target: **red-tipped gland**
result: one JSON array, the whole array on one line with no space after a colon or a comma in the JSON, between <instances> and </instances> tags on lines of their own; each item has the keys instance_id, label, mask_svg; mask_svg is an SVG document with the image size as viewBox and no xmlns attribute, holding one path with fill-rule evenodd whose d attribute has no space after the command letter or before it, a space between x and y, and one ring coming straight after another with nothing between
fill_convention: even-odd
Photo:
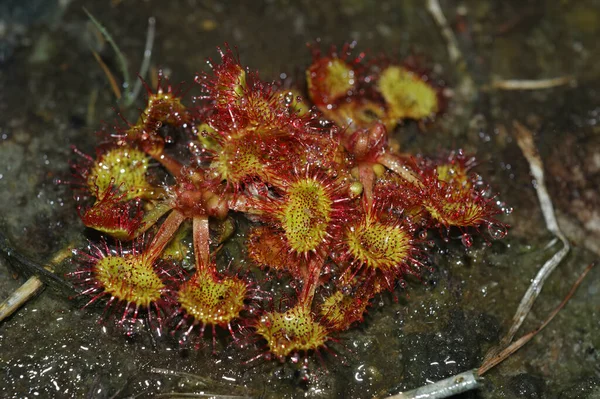
<instances>
[{"instance_id":1,"label":"red-tipped gland","mask_svg":"<svg viewBox=\"0 0 600 399\"><path fill-rule=\"evenodd\" d=\"M231 139L223 142L221 150L216 154L210 167L214 172L220 181L225 181L235 187L239 187L244 183L256 178L264 182L279 181L278 174L269 164L272 160L267 157L264 149L269 147L272 141L255 133L249 133L243 137L235 139Z\"/></svg>"},{"instance_id":2,"label":"red-tipped gland","mask_svg":"<svg viewBox=\"0 0 600 399\"><path fill-rule=\"evenodd\" d=\"M352 95L357 86L360 72L358 67L364 55L362 53L354 59L350 59L353 44L346 44L339 53L333 47L327 56L322 56L321 52L316 48L313 52L313 62L307 70L306 75L310 99L322 110L330 109L343 98Z\"/></svg>"},{"instance_id":3,"label":"red-tipped gland","mask_svg":"<svg viewBox=\"0 0 600 399\"><path fill-rule=\"evenodd\" d=\"M183 318L177 328L185 324L188 326L182 339L182 343L188 339L193 330L199 329L199 338L202 338L206 326L213 326L213 334L215 325L228 329L234 337L232 324L246 307L245 302L249 295L248 282L236 277L218 277L212 270L213 265L209 268L199 270L186 282L178 289L179 313L183 314Z\"/></svg>"},{"instance_id":4,"label":"red-tipped gland","mask_svg":"<svg viewBox=\"0 0 600 399\"><path fill-rule=\"evenodd\" d=\"M174 88L164 76L162 69L158 75L158 81L156 89L152 90L147 84L146 89L148 98L146 107L143 113L144 117L140 118L139 124L141 123L147 125L151 123L156 125L158 123L163 124L167 124L175 126L181 126L191 121L191 116L186 107L182 104L181 99L182 91L180 85Z\"/></svg>"},{"instance_id":5,"label":"red-tipped gland","mask_svg":"<svg viewBox=\"0 0 600 399\"><path fill-rule=\"evenodd\" d=\"M172 284L177 277L172 269L165 268L161 262L154 264L151 258L144 252L140 252L136 244L131 250L123 251L120 245L116 251L110 249L105 241L101 247L93 245L89 246L89 252L79 252L79 258L80 266L76 271L68 275L82 295L92 296L87 306L103 298L107 298L105 314L111 307L122 312L118 323L126 328L129 335L132 331L128 329L134 325L140 312L146 314L148 326L160 335L163 325L164 317L174 305Z\"/></svg>"},{"instance_id":6,"label":"red-tipped gland","mask_svg":"<svg viewBox=\"0 0 600 399\"><path fill-rule=\"evenodd\" d=\"M395 287L395 282L406 274L415 272L414 267L421 264L416 260L418 250L413 239L413 230L408 220L397 220L393 217L385 220L379 212L373 210L364 214L358 219L347 226L343 240L344 256L350 264L345 272L354 277L361 271L367 276L382 275L386 283L386 288L391 290Z\"/></svg>"},{"instance_id":7,"label":"red-tipped gland","mask_svg":"<svg viewBox=\"0 0 600 399\"><path fill-rule=\"evenodd\" d=\"M408 190L416 193L414 197L419 198L423 208L435 222L447 228L452 227L457 227L464 230L469 227L478 228L483 225L496 225L505 230L507 226L495 220L495 216L501 213L493 198L489 197L483 192L481 183L475 175L469 175L469 170L475 163L475 159L464 155L461 150L442 161L422 161L420 165L416 166L419 174L419 180L414 184L405 186Z\"/></svg>"},{"instance_id":8,"label":"red-tipped gland","mask_svg":"<svg viewBox=\"0 0 600 399\"><path fill-rule=\"evenodd\" d=\"M337 58L325 57L314 62L309 68L306 73L309 91L311 99L317 106L325 106L333 104L341 98L346 96L354 90L356 86L356 81L355 72L350 64L341 59Z\"/></svg>"},{"instance_id":9,"label":"red-tipped gland","mask_svg":"<svg viewBox=\"0 0 600 399\"><path fill-rule=\"evenodd\" d=\"M351 210L347 187L343 186L336 180L317 173L313 175L306 173L305 177L297 176L291 177L285 188L283 195L277 199L267 199L259 205L264 214L262 218L272 223L284 232L286 242L289 252L306 258L319 252L321 247L325 247L339 232L340 226Z\"/></svg>"},{"instance_id":10,"label":"red-tipped gland","mask_svg":"<svg viewBox=\"0 0 600 399\"><path fill-rule=\"evenodd\" d=\"M252 229L248 235L247 244L248 257L261 268L269 268L278 272L288 272L296 279L303 279L307 271L307 266L305 260L301 258L290 256L289 249L283 232L268 226L260 226Z\"/></svg>"},{"instance_id":11,"label":"red-tipped gland","mask_svg":"<svg viewBox=\"0 0 600 399\"><path fill-rule=\"evenodd\" d=\"M441 108L438 100L439 94L437 90L422 76L402 66L394 65L390 65L383 70L380 74L377 83L377 90L380 92L386 103L388 111L388 117L393 120L406 119L414 119L419 120L429 118L435 115Z\"/></svg>"},{"instance_id":12,"label":"red-tipped gland","mask_svg":"<svg viewBox=\"0 0 600 399\"><path fill-rule=\"evenodd\" d=\"M218 48L221 58L221 64L215 64L209 62L213 70L214 77L208 77L207 75L197 76L195 81L201 84L205 92L205 98L214 101L216 106L219 108L225 109L233 104L239 104L244 96L247 89L247 75L245 70L241 65L237 56L233 52L230 47L226 45L225 50Z\"/></svg>"},{"instance_id":13,"label":"red-tipped gland","mask_svg":"<svg viewBox=\"0 0 600 399\"><path fill-rule=\"evenodd\" d=\"M372 297L376 293L374 289L362 289L362 287L357 287L356 292L352 292L352 287L348 286L348 292L345 294L343 289L335 292L326 298L320 306L321 322L326 325L332 330L339 331L343 331L349 329L354 323L361 322Z\"/></svg>"},{"instance_id":14,"label":"red-tipped gland","mask_svg":"<svg viewBox=\"0 0 600 399\"><path fill-rule=\"evenodd\" d=\"M140 198L148 199L157 197L160 190L149 183L147 175L149 161L149 157L141 151L137 149L129 147L116 147L100 154L85 174L87 181L87 185L91 193L96 193L96 197L102 196L110 190L115 190L122 195L124 201Z\"/></svg>"},{"instance_id":15,"label":"red-tipped gland","mask_svg":"<svg viewBox=\"0 0 600 399\"><path fill-rule=\"evenodd\" d=\"M123 202L123 196L116 193L112 190L108 190L93 206L85 210L80 216L84 224L88 227L111 236L119 240L128 241L132 239L136 236L138 231L142 226L142 220L143 214L139 201L131 201Z\"/></svg>"},{"instance_id":16,"label":"red-tipped gland","mask_svg":"<svg viewBox=\"0 0 600 399\"><path fill-rule=\"evenodd\" d=\"M269 353L278 359L284 361L289 356L300 352L305 353L313 351L317 351L325 347L325 343L329 340L329 332L327 328L318 321L311 311L309 306L303 304L299 304L285 312L271 312L265 313L260 317L255 326L256 331L267 343Z\"/></svg>"}]
</instances>

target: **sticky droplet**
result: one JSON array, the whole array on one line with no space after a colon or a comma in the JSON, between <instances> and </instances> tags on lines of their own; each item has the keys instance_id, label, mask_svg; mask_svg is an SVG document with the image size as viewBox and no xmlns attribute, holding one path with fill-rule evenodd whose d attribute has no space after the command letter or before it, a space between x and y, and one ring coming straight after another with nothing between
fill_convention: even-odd
<instances>
[{"instance_id":1,"label":"sticky droplet","mask_svg":"<svg viewBox=\"0 0 600 399\"><path fill-rule=\"evenodd\" d=\"M492 239L497 240L504 238L507 234L507 230L505 226L501 224L495 223L489 223L487 226L488 231Z\"/></svg>"},{"instance_id":2,"label":"sticky droplet","mask_svg":"<svg viewBox=\"0 0 600 399\"><path fill-rule=\"evenodd\" d=\"M472 246L473 242L471 235L464 233L461 238L461 241L463 245L467 248L469 248Z\"/></svg>"}]
</instances>

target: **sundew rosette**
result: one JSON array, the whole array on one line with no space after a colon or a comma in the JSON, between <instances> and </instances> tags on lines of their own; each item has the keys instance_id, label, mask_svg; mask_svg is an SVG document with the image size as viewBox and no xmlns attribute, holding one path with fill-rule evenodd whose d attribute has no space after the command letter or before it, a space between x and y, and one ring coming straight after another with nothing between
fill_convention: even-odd
<instances>
[{"instance_id":1,"label":"sundew rosette","mask_svg":"<svg viewBox=\"0 0 600 399\"><path fill-rule=\"evenodd\" d=\"M105 303L105 320L113 316L132 335L132 325L142 324L182 345L200 349L212 337L214 351L232 342L258 351L254 359L300 360L336 351L337 335L362 323L373 299L404 286L409 274L420 276L427 263L423 245L445 245L422 238L439 232L449 238L460 232L464 246L474 245L473 233L488 231L494 240L504 235L506 226L496 219L500 210L486 183L473 171L476 161L460 151L444 152L433 157L403 153L389 138L398 124L415 122L424 127L440 114L445 106L441 89L430 75L414 63L374 59L354 50L354 44L327 52L313 51L313 63L306 69L307 97L302 99L302 86L263 81L256 72L245 67L230 47L219 50L220 59L210 62L211 72L198 74L193 84L202 94L189 100L182 86L174 87L161 74L156 88L146 87L146 103L137 121L106 128L94 157L86 156L74 167L81 220L87 227L91 243L74 257L75 269L69 276L89 304ZM239 256L223 261L230 236L241 249Z\"/></svg>"}]
</instances>

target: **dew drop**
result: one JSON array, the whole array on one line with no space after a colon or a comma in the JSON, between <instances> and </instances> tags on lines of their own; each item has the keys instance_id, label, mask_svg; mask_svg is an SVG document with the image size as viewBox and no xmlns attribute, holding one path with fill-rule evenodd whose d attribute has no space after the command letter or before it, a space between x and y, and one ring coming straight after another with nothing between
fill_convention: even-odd
<instances>
[{"instance_id":1,"label":"dew drop","mask_svg":"<svg viewBox=\"0 0 600 399\"><path fill-rule=\"evenodd\" d=\"M489 223L487 226L488 231L493 240L498 240L504 238L507 234L507 230L505 226L501 224L495 223Z\"/></svg>"},{"instance_id":2,"label":"dew drop","mask_svg":"<svg viewBox=\"0 0 600 399\"><path fill-rule=\"evenodd\" d=\"M349 285L345 285L341 287L341 292L342 294L347 296L352 294L352 287Z\"/></svg>"},{"instance_id":3,"label":"dew drop","mask_svg":"<svg viewBox=\"0 0 600 399\"><path fill-rule=\"evenodd\" d=\"M295 353L290 357L290 361L291 359L292 363L296 363L295 364L299 362L300 358L299 354L298 353Z\"/></svg>"},{"instance_id":4,"label":"dew drop","mask_svg":"<svg viewBox=\"0 0 600 399\"><path fill-rule=\"evenodd\" d=\"M463 245L467 248L469 248L472 246L473 242L471 235L464 233L461 238L461 241Z\"/></svg>"},{"instance_id":5,"label":"dew drop","mask_svg":"<svg viewBox=\"0 0 600 399\"><path fill-rule=\"evenodd\" d=\"M488 198L492 197L493 193L491 189L491 187L487 186L486 187L480 190L479 195L483 198Z\"/></svg>"},{"instance_id":6,"label":"dew drop","mask_svg":"<svg viewBox=\"0 0 600 399\"><path fill-rule=\"evenodd\" d=\"M426 240L427 238L428 232L426 230L422 230L424 231L419 232L418 236L420 240Z\"/></svg>"},{"instance_id":7,"label":"dew drop","mask_svg":"<svg viewBox=\"0 0 600 399\"><path fill-rule=\"evenodd\" d=\"M284 100L286 105L288 106L292 104L294 100L294 94L291 92L287 92L284 96Z\"/></svg>"}]
</instances>

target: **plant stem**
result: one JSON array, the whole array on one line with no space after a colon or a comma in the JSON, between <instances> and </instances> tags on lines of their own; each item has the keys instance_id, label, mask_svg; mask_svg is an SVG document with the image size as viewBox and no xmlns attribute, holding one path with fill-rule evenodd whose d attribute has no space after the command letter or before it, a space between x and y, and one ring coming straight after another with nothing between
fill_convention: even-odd
<instances>
[{"instance_id":1,"label":"plant stem","mask_svg":"<svg viewBox=\"0 0 600 399\"><path fill-rule=\"evenodd\" d=\"M303 304L307 306L311 306L314 296L314 295L318 286L324 261L321 257L317 256L313 256L308 265L308 271L306 280L305 280L303 288L298 299L298 303Z\"/></svg>"},{"instance_id":2,"label":"plant stem","mask_svg":"<svg viewBox=\"0 0 600 399\"><path fill-rule=\"evenodd\" d=\"M186 218L182 213L176 210L173 210L161 226L149 247L148 246L147 252L149 259L152 263L159 257L182 223Z\"/></svg>"},{"instance_id":3,"label":"plant stem","mask_svg":"<svg viewBox=\"0 0 600 399\"><path fill-rule=\"evenodd\" d=\"M405 164L397 156L387 153L386 153L378 157L377 161L381 163L384 166L397 174L405 180L412 184L421 185L419 181L418 176L405 167Z\"/></svg>"},{"instance_id":4,"label":"plant stem","mask_svg":"<svg viewBox=\"0 0 600 399\"><path fill-rule=\"evenodd\" d=\"M364 198L367 204L367 209L370 210L372 206L373 202L373 191L375 176L373 169L373 165L370 163L363 162L359 164L358 169L360 183L363 185Z\"/></svg>"},{"instance_id":5,"label":"plant stem","mask_svg":"<svg viewBox=\"0 0 600 399\"><path fill-rule=\"evenodd\" d=\"M210 260L210 248L209 244L210 240L209 233L209 223L207 214L200 216L195 216L193 219L193 244L197 271L204 271L208 268Z\"/></svg>"}]
</instances>

